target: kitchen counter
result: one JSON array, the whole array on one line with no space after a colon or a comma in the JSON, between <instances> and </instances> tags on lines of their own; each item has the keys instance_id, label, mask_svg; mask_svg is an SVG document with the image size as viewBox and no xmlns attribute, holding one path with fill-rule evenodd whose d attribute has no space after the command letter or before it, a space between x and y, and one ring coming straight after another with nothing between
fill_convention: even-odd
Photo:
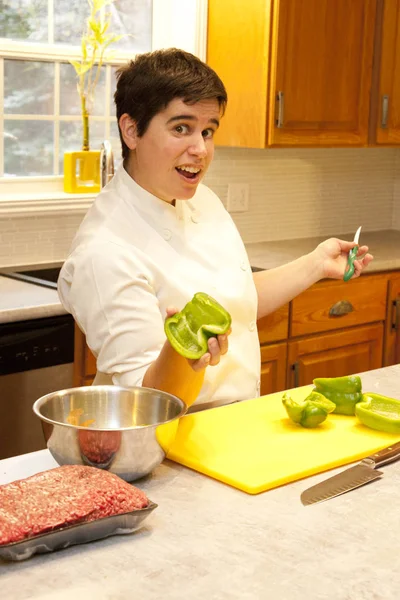
<instances>
[{"instance_id":1,"label":"kitchen counter","mask_svg":"<svg viewBox=\"0 0 400 600\"><path fill-rule=\"evenodd\" d=\"M251 265L264 269L270 269L280 266L314 250L318 244L330 237L336 237L347 240L352 240L356 231L345 234L341 233L334 236L315 237L298 239L246 244L246 248ZM400 269L400 231L392 230L367 232L361 231L360 243L369 246L369 250L374 257L373 261L368 267L367 273Z\"/></svg>"},{"instance_id":2,"label":"kitchen counter","mask_svg":"<svg viewBox=\"0 0 400 600\"><path fill-rule=\"evenodd\" d=\"M0 276L0 323L6 323L47 317L66 314L67 313L61 304L58 295L57 290L44 287L21 281L4 276Z\"/></svg>"},{"instance_id":3,"label":"kitchen counter","mask_svg":"<svg viewBox=\"0 0 400 600\"><path fill-rule=\"evenodd\" d=\"M66 313L60 302L56 291L31 284L10 279L0 275L0 323L18 321L57 315ZM303 238L298 239L246 244L250 264L258 270L274 268L296 259L305 254L312 251L321 241L326 240L328 236L323 237ZM400 231L388 230L387 231L361 232L361 242L369 246L371 252L374 256L374 260L368 268L367 273L400 269ZM351 240L355 232L346 234L338 234L337 237ZM12 266L2 270L13 270ZM55 265L42 265L42 268ZM23 267L29 270L29 264Z\"/></svg>"},{"instance_id":4,"label":"kitchen counter","mask_svg":"<svg viewBox=\"0 0 400 600\"><path fill-rule=\"evenodd\" d=\"M399 517L400 461L383 467L384 475L380 480L326 502L305 507L300 503L300 492L329 476L324 473L255 496L251 496L166 460L153 474L137 483L158 506L139 531L131 535L115 537L45 555L37 555L22 563L0 562L1 595L10 600L35 599L45 600L90 599L125 600L129 598L188 600L320 600L398 600L400 587ZM55 466L48 450L0 461L0 484ZM361 374L364 389L400 398L400 365Z\"/></svg>"}]
</instances>

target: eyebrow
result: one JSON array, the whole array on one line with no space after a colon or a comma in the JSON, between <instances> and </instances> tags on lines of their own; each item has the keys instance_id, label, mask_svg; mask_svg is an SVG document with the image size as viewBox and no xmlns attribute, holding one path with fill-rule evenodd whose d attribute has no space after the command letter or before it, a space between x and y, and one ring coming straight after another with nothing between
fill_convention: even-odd
<instances>
[{"instance_id":1,"label":"eyebrow","mask_svg":"<svg viewBox=\"0 0 400 600\"><path fill-rule=\"evenodd\" d=\"M198 119L197 118L191 115L187 115L183 114L182 115L178 115L170 118L167 122L167 124L177 121L188 120L192 121L196 121ZM215 124L218 128L220 123L218 119L210 118L209 122Z\"/></svg>"}]
</instances>

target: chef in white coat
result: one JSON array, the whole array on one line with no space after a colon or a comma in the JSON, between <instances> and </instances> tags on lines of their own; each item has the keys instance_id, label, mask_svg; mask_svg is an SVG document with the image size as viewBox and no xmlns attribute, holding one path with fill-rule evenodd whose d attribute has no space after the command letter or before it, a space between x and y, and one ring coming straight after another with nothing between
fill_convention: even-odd
<instances>
[{"instance_id":1,"label":"chef in white coat","mask_svg":"<svg viewBox=\"0 0 400 600\"><path fill-rule=\"evenodd\" d=\"M171 49L140 55L119 71L115 100L122 147L123 161L110 183L101 191L82 222L60 274L58 289L63 306L74 316L97 360L96 384L154 387L178 395L195 409L229 403L258 396L260 391L260 350L257 332L257 319L271 313L322 278L342 278L348 253L355 243L334 239L326 240L312 252L282 267L252 274L245 248L234 223L217 196L201 182L214 155L214 136L226 106L227 96L223 83L213 70L194 56L181 50ZM177 354L166 339L163 320L181 308L199 291L208 293L224 306L233 319L229 334L209 339L208 351L198 361L190 361ZM359 248L354 277L358 276L372 259L367 247Z\"/></svg>"}]
</instances>

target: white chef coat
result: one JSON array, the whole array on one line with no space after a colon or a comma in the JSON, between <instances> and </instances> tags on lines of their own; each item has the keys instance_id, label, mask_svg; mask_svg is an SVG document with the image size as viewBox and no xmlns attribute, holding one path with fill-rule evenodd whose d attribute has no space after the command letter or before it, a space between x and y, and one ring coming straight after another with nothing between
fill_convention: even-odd
<instances>
[{"instance_id":1,"label":"white chef coat","mask_svg":"<svg viewBox=\"0 0 400 600\"><path fill-rule=\"evenodd\" d=\"M86 337L87 343L97 360L98 371L95 382L127 386L140 386L147 369L157 357L165 341L164 324L167 307L183 308L196 292L205 292L222 304L232 317L232 332L229 338L229 350L217 366L207 367L203 386L195 403L198 407L228 403L258 396L260 387L260 350L256 323L257 295L246 250L234 223L219 199L209 188L200 184L192 200L176 201L176 207L159 199L139 186L121 165L112 180L100 193L85 217L73 241L71 251L61 271L58 283L59 296L63 305L73 316Z\"/></svg>"}]
</instances>

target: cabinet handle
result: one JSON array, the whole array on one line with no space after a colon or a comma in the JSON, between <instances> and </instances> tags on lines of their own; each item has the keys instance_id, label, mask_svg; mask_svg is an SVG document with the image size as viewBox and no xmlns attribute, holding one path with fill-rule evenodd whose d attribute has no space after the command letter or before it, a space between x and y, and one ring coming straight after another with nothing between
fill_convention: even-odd
<instances>
[{"instance_id":1,"label":"cabinet handle","mask_svg":"<svg viewBox=\"0 0 400 600\"><path fill-rule=\"evenodd\" d=\"M283 128L284 124L283 122L284 120L284 93L281 91L279 91L276 98L277 102L277 112L276 127L279 128Z\"/></svg>"},{"instance_id":2,"label":"cabinet handle","mask_svg":"<svg viewBox=\"0 0 400 600\"><path fill-rule=\"evenodd\" d=\"M382 98L382 111L381 124L381 128L383 129L387 128L388 119L389 105L389 95L383 95Z\"/></svg>"},{"instance_id":3,"label":"cabinet handle","mask_svg":"<svg viewBox=\"0 0 400 600\"><path fill-rule=\"evenodd\" d=\"M298 387L299 385L299 363L297 362L292 365L292 369L294 372L294 387Z\"/></svg>"},{"instance_id":4,"label":"cabinet handle","mask_svg":"<svg viewBox=\"0 0 400 600\"><path fill-rule=\"evenodd\" d=\"M332 317L338 317L343 316L350 313L350 312L354 311L354 308L350 302L346 300L344 300L336 303L330 308L329 312L329 316Z\"/></svg>"},{"instance_id":5,"label":"cabinet handle","mask_svg":"<svg viewBox=\"0 0 400 600\"><path fill-rule=\"evenodd\" d=\"M400 318L400 298L397 298L397 299L393 301L394 317L392 320L392 330L397 331L399 330Z\"/></svg>"}]
</instances>

